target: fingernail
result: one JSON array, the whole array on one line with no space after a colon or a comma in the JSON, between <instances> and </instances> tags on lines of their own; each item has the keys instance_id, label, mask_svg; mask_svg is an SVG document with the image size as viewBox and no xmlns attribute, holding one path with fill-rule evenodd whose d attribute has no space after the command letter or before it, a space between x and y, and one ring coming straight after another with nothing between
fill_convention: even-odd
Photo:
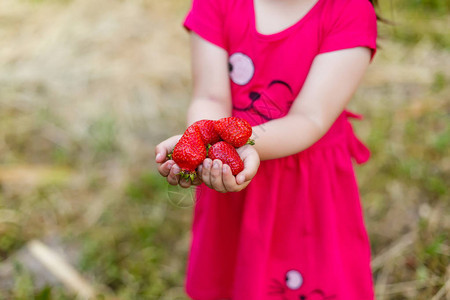
<instances>
[{"instance_id":1,"label":"fingernail","mask_svg":"<svg viewBox=\"0 0 450 300\"><path fill-rule=\"evenodd\" d=\"M238 184L242 184L245 180L245 176L243 175L239 175L237 178L237 180Z\"/></svg>"},{"instance_id":2,"label":"fingernail","mask_svg":"<svg viewBox=\"0 0 450 300\"><path fill-rule=\"evenodd\" d=\"M223 165L223 169L222 167L223 170L222 170L225 175L228 171L228 169L227 165Z\"/></svg>"},{"instance_id":3,"label":"fingernail","mask_svg":"<svg viewBox=\"0 0 450 300\"><path fill-rule=\"evenodd\" d=\"M158 159L162 156L161 155L159 152L156 156L155 160L158 161L160 160Z\"/></svg>"},{"instance_id":4,"label":"fingernail","mask_svg":"<svg viewBox=\"0 0 450 300\"><path fill-rule=\"evenodd\" d=\"M205 163L205 168L209 169L211 166L211 161L210 160L206 160Z\"/></svg>"},{"instance_id":5,"label":"fingernail","mask_svg":"<svg viewBox=\"0 0 450 300\"><path fill-rule=\"evenodd\" d=\"M213 167L215 168L213 169L218 169L219 167L219 163L217 162L215 162Z\"/></svg>"}]
</instances>

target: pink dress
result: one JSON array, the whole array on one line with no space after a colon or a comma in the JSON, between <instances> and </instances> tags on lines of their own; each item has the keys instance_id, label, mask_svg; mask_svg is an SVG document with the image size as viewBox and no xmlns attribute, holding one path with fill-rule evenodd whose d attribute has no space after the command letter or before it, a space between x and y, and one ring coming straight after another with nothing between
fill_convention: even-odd
<instances>
[{"instance_id":1,"label":"pink dress","mask_svg":"<svg viewBox=\"0 0 450 300\"><path fill-rule=\"evenodd\" d=\"M370 265L370 247L363 220L358 190L351 158L360 164L369 158L369 150L355 137L348 117L358 117L345 110L325 136L308 149L292 156L262 162L257 174L248 187L239 193L220 194L204 186L198 188L192 231L192 243L189 256L186 281L186 290L189 296L197 300L231 299L236 300L325 300L368 300L374 298ZM194 0L192 8L185 21L185 27L228 52L233 106L233 115L247 119L253 126L285 116L300 91L315 56L321 53L362 46L375 50L377 33L375 12L368 0L321 0L296 24L276 34L267 35L259 34L255 28L253 0ZM292 138L302 134L292 127Z\"/></svg>"}]
</instances>

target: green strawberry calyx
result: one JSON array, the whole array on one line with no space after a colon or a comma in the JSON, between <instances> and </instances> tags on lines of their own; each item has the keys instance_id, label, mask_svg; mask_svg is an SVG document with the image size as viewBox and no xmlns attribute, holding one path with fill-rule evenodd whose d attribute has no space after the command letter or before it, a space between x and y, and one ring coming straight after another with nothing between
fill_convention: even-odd
<instances>
[{"instance_id":1,"label":"green strawberry calyx","mask_svg":"<svg viewBox=\"0 0 450 300\"><path fill-rule=\"evenodd\" d=\"M196 171L181 170L177 175L179 175L184 179L187 181L189 181L193 182L197 176L197 175Z\"/></svg>"},{"instance_id":2,"label":"green strawberry calyx","mask_svg":"<svg viewBox=\"0 0 450 300\"><path fill-rule=\"evenodd\" d=\"M210 157L208 156L209 150L212 146L211 144L210 144L209 143L206 147L206 157Z\"/></svg>"}]
</instances>

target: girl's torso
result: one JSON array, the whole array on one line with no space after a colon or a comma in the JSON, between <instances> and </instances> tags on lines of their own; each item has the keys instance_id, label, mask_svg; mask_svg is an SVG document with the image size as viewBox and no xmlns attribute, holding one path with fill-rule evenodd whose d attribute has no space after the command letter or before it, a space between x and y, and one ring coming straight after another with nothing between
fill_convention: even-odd
<instances>
[{"instance_id":1,"label":"girl's torso","mask_svg":"<svg viewBox=\"0 0 450 300\"><path fill-rule=\"evenodd\" d=\"M281 1L277 5L275 1L259 0L246 0L244 1L232 1L227 10L223 28L226 46L229 54L229 62L233 109L233 115L247 119L252 125L256 125L285 116L301 90L315 56L319 53L324 27L322 21L325 7L324 0L316 0L298 1L290 13L286 13L288 6ZM287 18L282 18L285 13Z\"/></svg>"},{"instance_id":2,"label":"girl's torso","mask_svg":"<svg viewBox=\"0 0 450 300\"><path fill-rule=\"evenodd\" d=\"M193 7L184 24L186 28L193 30L202 37L228 52L228 59L233 109L233 115L247 119L254 126L285 116L301 90L311 67L313 61L318 54L358 46L365 46L375 49L376 31L376 17L372 6L368 0L194 0Z\"/></svg>"}]
</instances>

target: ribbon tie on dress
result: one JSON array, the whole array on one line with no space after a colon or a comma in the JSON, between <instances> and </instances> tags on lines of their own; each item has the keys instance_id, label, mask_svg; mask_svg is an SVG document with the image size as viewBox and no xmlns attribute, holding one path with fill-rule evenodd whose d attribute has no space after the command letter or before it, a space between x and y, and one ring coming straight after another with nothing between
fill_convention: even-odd
<instances>
[{"instance_id":1,"label":"ribbon tie on dress","mask_svg":"<svg viewBox=\"0 0 450 300\"><path fill-rule=\"evenodd\" d=\"M368 161L370 157L370 151L359 139L354 132L353 127L351 123L348 119L352 118L360 120L364 118L362 116L346 110L344 111L346 119L347 119L346 132L347 143L350 154L355 160L358 164L362 164Z\"/></svg>"}]
</instances>

